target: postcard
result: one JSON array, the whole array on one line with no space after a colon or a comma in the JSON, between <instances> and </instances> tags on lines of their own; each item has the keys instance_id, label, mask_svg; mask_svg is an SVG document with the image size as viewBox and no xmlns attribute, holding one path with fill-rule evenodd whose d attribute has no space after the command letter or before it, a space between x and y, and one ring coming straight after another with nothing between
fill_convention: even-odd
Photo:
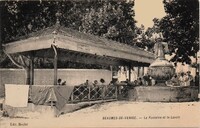
<instances>
[{"instance_id":1,"label":"postcard","mask_svg":"<svg viewBox=\"0 0 200 128\"><path fill-rule=\"evenodd\" d=\"M113 0L109 1L103 0L60 0L56 1L48 0L22 1L18 0L16 1L0 1L0 84L0 124L1 128L38 128L101 127L126 127L130 128L157 127L188 127L196 128L200 127L200 94L199 71L200 56L199 51L199 0Z\"/></svg>"}]
</instances>

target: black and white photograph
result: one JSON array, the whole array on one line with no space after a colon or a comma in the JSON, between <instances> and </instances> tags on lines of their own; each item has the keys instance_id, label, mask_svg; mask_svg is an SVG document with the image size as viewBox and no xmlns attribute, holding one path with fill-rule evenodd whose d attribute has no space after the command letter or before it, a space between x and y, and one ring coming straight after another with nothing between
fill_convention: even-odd
<instances>
[{"instance_id":1,"label":"black and white photograph","mask_svg":"<svg viewBox=\"0 0 200 128\"><path fill-rule=\"evenodd\" d=\"M180 128L184 127L193 128L200 128L200 91L199 72L200 68L199 21L199 0L0 0L0 128L75 128L100 127L119 128L125 127L132 128L159 128L163 127L168 128L173 127Z\"/></svg>"}]
</instances>

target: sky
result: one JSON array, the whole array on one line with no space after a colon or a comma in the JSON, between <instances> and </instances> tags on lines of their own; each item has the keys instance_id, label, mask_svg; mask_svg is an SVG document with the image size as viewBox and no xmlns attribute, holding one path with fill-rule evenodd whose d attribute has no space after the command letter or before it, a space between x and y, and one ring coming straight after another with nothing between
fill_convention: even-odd
<instances>
[{"instance_id":1,"label":"sky","mask_svg":"<svg viewBox=\"0 0 200 128\"><path fill-rule=\"evenodd\" d=\"M153 26L153 21L152 21L155 17L160 19L161 18L166 15L164 9L163 2L162 4L163 0L135 0L134 11L135 9L135 19L138 23L135 24L139 27L140 27L142 23L144 25L146 29Z\"/></svg>"}]
</instances>

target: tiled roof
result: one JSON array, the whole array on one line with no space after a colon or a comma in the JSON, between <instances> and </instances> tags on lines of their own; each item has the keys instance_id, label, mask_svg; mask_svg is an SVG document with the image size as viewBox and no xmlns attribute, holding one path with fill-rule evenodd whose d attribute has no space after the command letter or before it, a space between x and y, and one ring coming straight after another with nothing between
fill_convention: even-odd
<instances>
[{"instance_id":1,"label":"tiled roof","mask_svg":"<svg viewBox=\"0 0 200 128\"><path fill-rule=\"evenodd\" d=\"M76 45L80 45L83 44L89 47L90 46L101 49L99 52L103 52L102 55L104 55L104 53L108 53L109 56L114 57L118 57L118 59L126 59L131 61L135 61L145 63L150 63L155 60L155 57L153 53L145 51L144 50L137 47L130 46L126 44L121 43L111 40L107 39L103 37L95 36L94 35L81 32L72 29L57 25L35 32L31 33L26 36L21 37L16 39L16 41L4 45L4 46L8 53L12 53L19 52L24 52L26 49L20 50L24 48L19 46L23 44L26 48L25 43L28 43L33 42L33 43L38 41L50 39L52 40L56 37L60 37L58 36L64 37L64 40L70 40L76 42ZM27 51L43 49L42 48L44 44L44 49L46 48L47 44L45 44L45 40L43 43L37 44L39 45L34 44L33 49L31 48L27 49L28 50ZM115 53L124 54L121 56L119 55L115 56ZM77 52L83 52L75 49L71 49L76 51ZM18 44L19 48L14 49ZM126 53L130 57L128 58L126 57ZM63 42L63 45L67 43L68 42ZM104 49L108 49L106 51L102 50ZM132 57L131 59L131 55L135 55ZM144 60L148 58L148 61ZM91 54L96 54L91 52ZM66 48L68 47L64 47L62 48ZM136 58L134 57L139 56ZM140 59L138 58L143 57ZM70 44L73 45L75 44Z\"/></svg>"}]
</instances>

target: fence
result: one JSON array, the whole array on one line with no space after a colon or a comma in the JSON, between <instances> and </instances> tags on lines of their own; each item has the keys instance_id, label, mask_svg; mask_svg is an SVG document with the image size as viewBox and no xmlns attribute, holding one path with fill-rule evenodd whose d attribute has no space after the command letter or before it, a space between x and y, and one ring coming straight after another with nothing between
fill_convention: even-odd
<instances>
[{"instance_id":1,"label":"fence","mask_svg":"<svg viewBox=\"0 0 200 128\"><path fill-rule=\"evenodd\" d=\"M75 102L92 101L102 100L117 99L117 87L115 86L98 86L94 87L88 86L75 86L70 98L70 102L75 103Z\"/></svg>"},{"instance_id":2,"label":"fence","mask_svg":"<svg viewBox=\"0 0 200 128\"><path fill-rule=\"evenodd\" d=\"M75 86L69 100L72 103L82 102L93 101L102 100L119 99L126 99L128 95L128 86L123 86L109 85L107 86L98 86L94 87L88 86Z\"/></svg>"}]
</instances>

